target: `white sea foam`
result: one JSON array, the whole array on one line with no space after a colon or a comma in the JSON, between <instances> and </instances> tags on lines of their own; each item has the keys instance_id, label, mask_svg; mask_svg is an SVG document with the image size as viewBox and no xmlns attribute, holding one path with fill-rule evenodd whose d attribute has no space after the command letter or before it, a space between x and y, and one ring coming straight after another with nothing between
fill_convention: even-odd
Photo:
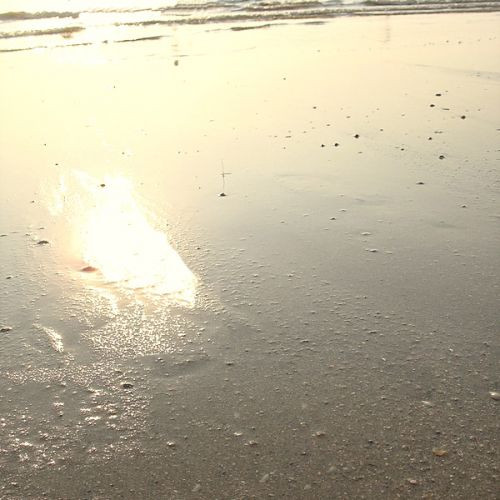
<instances>
[{"instance_id":1,"label":"white sea foam","mask_svg":"<svg viewBox=\"0 0 500 500\"><path fill-rule=\"evenodd\" d=\"M33 326L40 331L42 331L47 337L52 347L55 351L60 353L64 352L64 346L62 337L57 331L52 328L46 327L42 325L38 324L34 324Z\"/></svg>"}]
</instances>

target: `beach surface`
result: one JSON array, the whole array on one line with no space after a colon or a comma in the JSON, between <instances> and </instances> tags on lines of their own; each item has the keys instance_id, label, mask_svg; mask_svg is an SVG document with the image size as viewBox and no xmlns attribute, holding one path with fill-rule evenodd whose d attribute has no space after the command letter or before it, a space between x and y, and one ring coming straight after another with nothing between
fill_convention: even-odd
<instances>
[{"instance_id":1,"label":"beach surface","mask_svg":"<svg viewBox=\"0 0 500 500\"><path fill-rule=\"evenodd\" d=\"M285 499L498 498L499 320L500 13L343 17L323 22L290 22L269 26L228 24L172 27L167 37L134 42L0 53L0 445L0 498L153 498L190 499L281 498Z\"/></svg>"}]
</instances>

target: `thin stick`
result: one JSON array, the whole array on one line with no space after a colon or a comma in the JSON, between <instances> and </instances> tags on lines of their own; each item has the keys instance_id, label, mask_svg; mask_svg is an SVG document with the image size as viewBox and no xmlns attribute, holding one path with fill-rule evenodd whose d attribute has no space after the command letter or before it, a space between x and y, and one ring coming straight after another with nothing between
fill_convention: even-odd
<instances>
[{"instance_id":1,"label":"thin stick","mask_svg":"<svg viewBox=\"0 0 500 500\"><path fill-rule=\"evenodd\" d=\"M224 163L222 159L221 160L221 168L222 186L222 192L218 195L221 196L226 196L225 189L225 178L226 176L232 174L229 172L225 172L224 167Z\"/></svg>"}]
</instances>

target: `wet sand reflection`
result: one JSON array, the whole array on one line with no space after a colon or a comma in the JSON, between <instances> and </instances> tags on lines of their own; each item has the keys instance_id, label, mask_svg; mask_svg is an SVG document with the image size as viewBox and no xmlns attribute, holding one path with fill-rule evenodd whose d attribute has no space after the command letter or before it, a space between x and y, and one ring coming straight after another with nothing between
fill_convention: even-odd
<instances>
[{"instance_id":1,"label":"wet sand reflection","mask_svg":"<svg viewBox=\"0 0 500 500\"><path fill-rule=\"evenodd\" d=\"M68 175L60 178L59 185L51 204L51 213L63 216L71 234L73 250L82 261L81 272L91 281L98 279L107 284L113 284L123 291L137 291L163 297L177 304L194 307L196 297L196 278L170 243L166 234L156 228L152 217L142 205L135 194L132 183L124 177L109 177L100 182L83 172L75 171Z\"/></svg>"}]
</instances>

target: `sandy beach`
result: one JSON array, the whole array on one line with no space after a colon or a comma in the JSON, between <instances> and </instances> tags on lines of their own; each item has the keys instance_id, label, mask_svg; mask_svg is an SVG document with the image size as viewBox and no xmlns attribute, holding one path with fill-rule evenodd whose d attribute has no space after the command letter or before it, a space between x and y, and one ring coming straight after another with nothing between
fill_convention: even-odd
<instances>
[{"instance_id":1,"label":"sandy beach","mask_svg":"<svg viewBox=\"0 0 500 500\"><path fill-rule=\"evenodd\" d=\"M500 12L395 16L341 17L327 21L171 27L165 37L130 43L115 43L0 53L0 498L337 499L498 499L499 321Z\"/></svg>"}]
</instances>

